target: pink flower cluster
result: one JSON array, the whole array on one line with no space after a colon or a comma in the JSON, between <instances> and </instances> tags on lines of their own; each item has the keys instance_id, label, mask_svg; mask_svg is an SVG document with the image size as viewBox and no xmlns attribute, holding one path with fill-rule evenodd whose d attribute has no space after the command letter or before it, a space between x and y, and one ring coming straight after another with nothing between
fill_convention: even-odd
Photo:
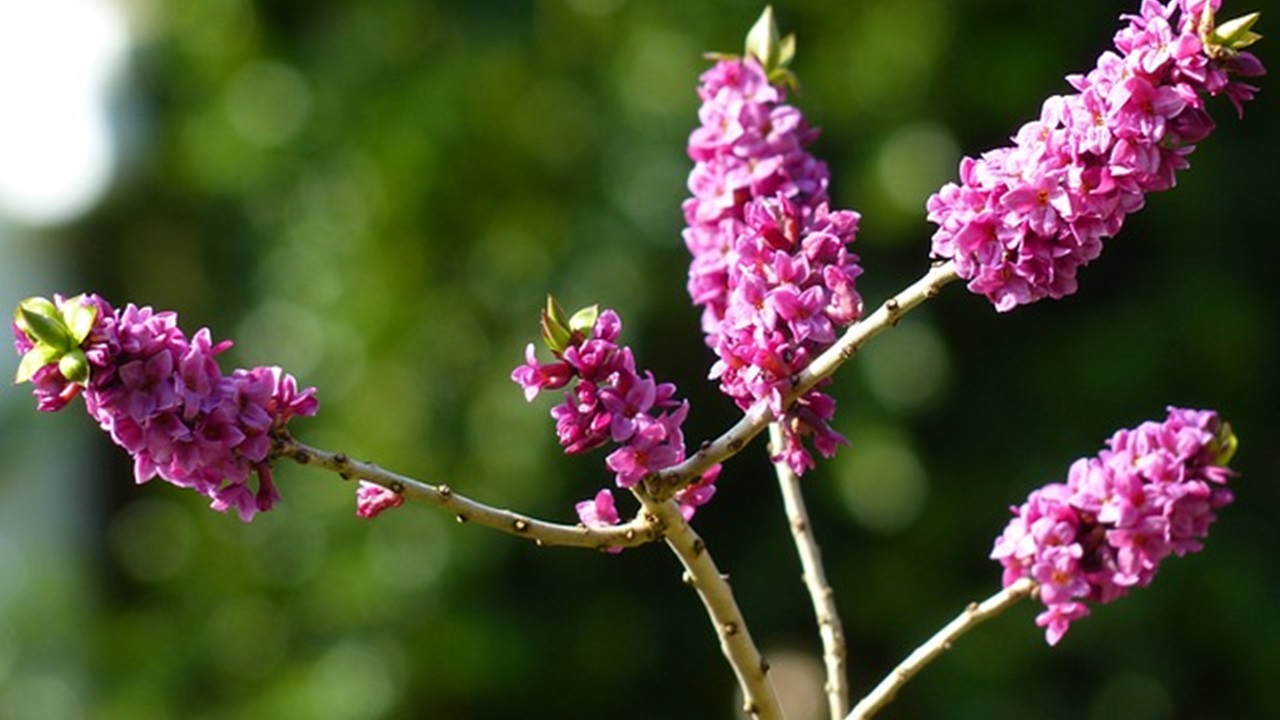
<instances>
[{"instance_id":1,"label":"pink flower cluster","mask_svg":"<svg viewBox=\"0 0 1280 720\"><path fill-rule=\"evenodd\" d=\"M657 382L651 371L637 372L631 348L617 344L622 322L613 310L602 310L588 333L573 333L562 351L555 351L556 359L548 364L539 362L533 342L526 349L526 363L513 370L511 379L522 387L527 400L532 401L541 391L567 388L564 401L551 409L558 438L566 454L579 454L610 443L618 446L606 457L606 464L615 474L615 482L621 488L633 488L648 474L673 466L685 460L685 444L681 427L688 413L688 402L675 398L675 384ZM620 521L610 492L606 488L592 500L578 505L579 518L589 526L614 525ZM683 489L676 497L690 518L695 507L706 503L714 492L714 474L709 472L702 482Z\"/></svg>"},{"instance_id":2,"label":"pink flower cluster","mask_svg":"<svg viewBox=\"0 0 1280 720\"><path fill-rule=\"evenodd\" d=\"M703 331L709 335L717 333L729 303L731 257L735 240L747 229L745 208L753 199L779 196L791 199L810 211L827 202L828 171L825 164L808 153L807 147L818 137L798 109L785 103L785 89L772 83L756 58L721 60L701 76L698 92L702 102L699 112L700 126L689 135L688 154L695 164L687 183L693 196L682 203L686 222L684 240L693 257L687 286L694 303L703 307Z\"/></svg>"},{"instance_id":3,"label":"pink flower cluster","mask_svg":"<svg viewBox=\"0 0 1280 720\"><path fill-rule=\"evenodd\" d=\"M1240 112L1257 88L1230 79L1231 74L1248 77L1264 74L1262 64L1248 52L1211 53L1199 31L1207 0L1176 0L1164 6L1154 0L1144 0L1138 15L1124 16L1128 23L1114 38L1117 52L1106 51L1090 73L1067 77L1077 93L1051 97L1044 102L1039 118L1024 125L1013 138L1015 144L961 160L959 183L948 183L927 201L928 219L938 226L931 245L934 257L951 258L971 291L985 295L1000 312L1047 297L1057 299L1075 292L1077 270L1100 255L1103 239L1118 234L1126 216L1142 208L1147 193L1171 189L1177 171L1188 167L1187 157L1215 126L1204 105L1204 97L1225 94Z\"/></svg>"},{"instance_id":4,"label":"pink flower cluster","mask_svg":"<svg viewBox=\"0 0 1280 720\"><path fill-rule=\"evenodd\" d=\"M175 485L190 488L212 499L211 506L221 512L234 507L246 523L259 511L269 510L279 499L269 464L273 433L281 432L292 417L314 415L319 407L312 387L300 391L294 378L277 367L258 367L222 375L215 357L231 346L231 341L213 342L209 330L201 329L189 340L178 326L176 314L130 305L118 312L96 294L70 300L57 297L56 304L79 303L97 308L93 326L80 347L88 361L88 379L84 384L65 379L57 363L43 365L32 377L39 410L59 410L82 391L87 411L121 448L133 456L135 480L142 484L157 476ZM15 347L21 355L30 351L39 339L29 336L14 322ZM249 488L249 475L257 472L257 490Z\"/></svg>"},{"instance_id":5,"label":"pink flower cluster","mask_svg":"<svg viewBox=\"0 0 1280 720\"><path fill-rule=\"evenodd\" d=\"M1048 644L1057 644L1072 622L1088 614L1087 602L1108 603L1127 594L1130 588L1149 585L1162 559L1199 550L1217 511L1234 499L1226 484L1233 473L1226 467L1236 443L1229 427L1212 411L1170 408L1164 422L1147 421L1135 428L1117 431L1096 457L1078 459L1071 467L1066 483L1052 483L1033 492L1022 506L1012 509L1014 517L996 541L991 556L1002 564L1005 588L1024 576L1035 580L1044 610L1036 619L1037 625L1045 628Z\"/></svg>"},{"instance_id":6,"label":"pink flower cluster","mask_svg":"<svg viewBox=\"0 0 1280 720\"><path fill-rule=\"evenodd\" d=\"M688 181L693 196L682 205L686 219L685 242L692 255L688 285L692 300L703 308L702 327L718 359L710 374L744 411L763 401L774 415L784 420L786 446L779 454L799 474L815 464L799 439L812 434L814 447L827 457L845 440L827 424L834 412L834 400L814 389L804 394L783 416L784 399L791 392L792 378L835 341L837 329L860 318L863 305L854 283L861 272L857 256L847 250L857 231L859 216L856 212L828 210L828 168L806 150L817 135L797 109L785 103L785 88L772 83L755 57L721 60L700 78L700 125L690 136L687 153L696 162Z\"/></svg>"}]
</instances>

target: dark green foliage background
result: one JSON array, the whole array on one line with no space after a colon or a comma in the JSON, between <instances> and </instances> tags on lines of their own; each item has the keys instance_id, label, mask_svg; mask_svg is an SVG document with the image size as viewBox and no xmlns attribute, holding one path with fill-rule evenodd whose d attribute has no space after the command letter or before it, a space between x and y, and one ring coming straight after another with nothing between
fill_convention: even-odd
<instances>
[{"instance_id":1,"label":"dark green foliage background","mask_svg":"<svg viewBox=\"0 0 1280 720\"><path fill-rule=\"evenodd\" d=\"M710 361L683 288L687 258L680 237L687 134L695 122L703 50L735 51L762 6L754 3L598 0L499 2L196 0L152 5L136 57L136 159L105 206L55 242L75 261L80 285L114 300L179 310L185 327L236 339L233 364L281 364L320 389L321 416L294 423L301 439L533 514L572 522L571 504L610 480L601 456L560 457L543 399L528 407L507 376L537 332L537 311L548 290L573 307L596 302L619 309L640 364L677 383L692 401L691 441L717 435L736 414L703 378ZM1028 603L983 628L910 686L884 718L1280 718L1274 675L1280 664L1277 397L1277 247L1270 213L1277 205L1276 92L1267 78L1242 123L1224 101L1212 107L1219 124L1173 192L1154 197L1082 276L1078 295L1001 315L957 285L902 325L925 349L884 338L837 376L838 427L854 444L805 480L849 636L854 687L861 691L967 602L996 590L999 569L985 557L1010 505L1096 449L1113 429L1162 416L1165 404L1219 408L1240 434L1238 503L1224 512L1204 553L1167 564L1154 586L1079 623L1057 649L1045 648ZM95 457L80 534L82 595L54 601L35 592L11 606L15 667L73 672L81 706L94 718L670 718L734 718L733 683L694 595L681 585L675 560L660 546L610 556L535 547L415 506L368 523L354 517L351 485L286 463L276 473L286 502L250 525L205 510L201 498L159 483L133 488L127 459L78 414L38 420L46 432L90 435ZM781 25L799 36L800 107L824 133L813 150L831 164L835 204L862 211L863 296L873 305L925 270L930 230L921 210L928 192L952 176L959 156L1001 143L1104 49L1126 3L779 2ZM696 523L736 587L755 636L768 653L817 652L814 624L761 444L727 466L719 496ZM879 447L914 469L922 504L901 521L861 522L846 497L853 457ZM900 385L933 388L913 401L877 388L875 358ZM920 191L912 206L893 199L899 172ZM862 464L857 488L877 485L878 466ZM1258 53L1276 66L1270 38ZM1231 0L1229 15L1257 9Z\"/></svg>"}]
</instances>

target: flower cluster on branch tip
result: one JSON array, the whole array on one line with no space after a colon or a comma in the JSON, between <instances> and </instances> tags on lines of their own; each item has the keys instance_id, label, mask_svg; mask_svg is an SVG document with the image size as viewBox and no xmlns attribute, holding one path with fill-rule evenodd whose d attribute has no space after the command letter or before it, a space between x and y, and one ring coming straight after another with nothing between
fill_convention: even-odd
<instances>
[{"instance_id":1,"label":"flower cluster on branch tip","mask_svg":"<svg viewBox=\"0 0 1280 720\"><path fill-rule=\"evenodd\" d=\"M1234 474L1227 466L1236 450L1236 437L1214 411L1169 408L1164 422L1147 421L1135 428L1116 431L1099 455L1075 461L1065 483L1051 483L1033 492L1025 503L1013 509L1014 516L995 543L991 556L1004 566L1003 583L1006 588L1025 576L1037 582L1039 598L1046 608L1036 619L1050 644L1056 644L1074 621L1088 614L1088 603L1107 603L1126 595L1131 588L1148 586L1164 558L1198 551L1218 511L1234 499L1226 484Z\"/></svg>"},{"instance_id":2,"label":"flower cluster on branch tip","mask_svg":"<svg viewBox=\"0 0 1280 720\"><path fill-rule=\"evenodd\" d=\"M214 343L208 329L202 328L189 339L177 325L177 315L131 304L118 311L97 295L82 295L71 298L31 298L19 304L12 326L16 349L22 358L15 382L33 382L38 410L57 411L82 394L86 409L117 445L133 456L135 482L144 483L158 476L174 485L190 488L211 498L214 510L235 508L244 522L269 509L280 499L269 468L274 434L283 432L292 417L314 415L318 409L314 388L299 389L295 379L277 367L238 368L229 375L222 374L215 357L231 346L230 340ZM257 489L249 488L250 474L257 474Z\"/></svg>"},{"instance_id":3,"label":"flower cluster on branch tip","mask_svg":"<svg viewBox=\"0 0 1280 720\"><path fill-rule=\"evenodd\" d=\"M830 427L836 401L815 388L801 395L788 409L783 406L795 376L836 340L837 329L860 319L863 304L854 283L862 271L849 247L857 233L859 216L855 211L829 209L827 166L807 150L818 135L798 109L785 103L788 86L795 86L795 77L785 68L794 53L794 39L781 39L768 10L749 34L744 57L715 55L716 64L701 76L699 126L690 135L687 151L694 164L688 183L692 196L684 202L685 243L692 256L687 286L693 302L701 307L706 343L718 356L710 375L743 411L762 403L784 425L784 443L778 454L799 475L815 464L801 437L812 436L813 447L828 458L845 439Z\"/></svg>"},{"instance_id":4,"label":"flower cluster on branch tip","mask_svg":"<svg viewBox=\"0 0 1280 720\"><path fill-rule=\"evenodd\" d=\"M606 464L615 474L615 483L622 488L634 488L647 474L682 463L686 453L682 426L688 412L688 402L677 398L675 384L657 381L651 371L637 371L632 350L618 343L622 323L615 311L590 306L569 317L553 298L549 298L541 320L543 341L556 359L545 364L539 361L534 343L528 344L525 363L512 371L512 380L522 387L529 402L545 390L566 389L564 400L549 411L556 422L556 435L566 454L580 454L610 443L617 447L606 457ZM603 488L594 498L577 504L578 517L588 526L616 525L620 520L611 491ZM713 496L719 466L713 467L696 482L675 495L687 519Z\"/></svg>"},{"instance_id":5,"label":"flower cluster on branch tip","mask_svg":"<svg viewBox=\"0 0 1280 720\"><path fill-rule=\"evenodd\" d=\"M1257 14L1215 27L1212 19L1220 0L1175 0L1166 4L1144 0L1138 14L1123 16L1127 23L1115 36L1115 51L1104 52L1091 72L1067 77L1077 93L1050 97L1043 104L1039 118L1024 125L1013 138L1015 144L961 160L959 183L948 183L927 201L928 218L939 227L933 237L932 254L952 260L971 291L987 296L1000 312L1047 297L1060 298L1076 291L1078 269L1100 255L1103 239L1117 235L1127 215L1142 208L1146 194L1172 188L1176 172L1188 166L1187 157L1216 126L1205 108L1205 97L1225 94L1240 112L1257 89L1230 76L1254 77L1265 72L1257 57L1240 50L1260 37L1249 30Z\"/></svg>"}]
</instances>

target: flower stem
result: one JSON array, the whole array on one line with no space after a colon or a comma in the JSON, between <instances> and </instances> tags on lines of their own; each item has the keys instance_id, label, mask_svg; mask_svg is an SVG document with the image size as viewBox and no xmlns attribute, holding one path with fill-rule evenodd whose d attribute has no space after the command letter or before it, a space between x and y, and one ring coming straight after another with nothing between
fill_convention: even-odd
<instances>
[{"instance_id":1,"label":"flower stem","mask_svg":"<svg viewBox=\"0 0 1280 720\"><path fill-rule=\"evenodd\" d=\"M774 461L785 511L802 567L802 580L811 598L823 648L823 659L826 672L825 690L831 718L842 718L849 710L849 689L847 677L847 646L833 591L827 580L820 549L814 536L798 478L785 461ZM770 423L770 444L773 452L783 447L782 428L776 423Z\"/></svg>"},{"instance_id":2,"label":"flower stem","mask_svg":"<svg viewBox=\"0 0 1280 720\"><path fill-rule=\"evenodd\" d=\"M971 603L964 611L908 656L865 697L857 704L845 720L865 720L873 716L891 702L899 690L923 668L950 648L959 637L983 622L999 614L1022 598L1028 596L1037 586L1028 578L1022 578L989 598L980 603Z\"/></svg>"},{"instance_id":3,"label":"flower stem","mask_svg":"<svg viewBox=\"0 0 1280 720\"><path fill-rule=\"evenodd\" d=\"M785 716L777 694L768 675L768 666L756 647L734 596L727 577L720 572L701 538L684 519L677 504L671 500L656 500L637 486L635 493L654 524L661 527L667 544L685 568L684 581L696 590L716 631L722 651L736 675L744 698L743 713L757 720L784 720Z\"/></svg>"},{"instance_id":4,"label":"flower stem","mask_svg":"<svg viewBox=\"0 0 1280 720\"><path fill-rule=\"evenodd\" d=\"M377 484L412 500L426 503L454 513L459 522L470 522L529 540L544 546L566 546L599 549L637 546L658 540L661 536L660 529L641 516L618 526L589 528L582 525L563 525L536 519L507 510L493 507L456 493L446 485L431 485L381 468L376 465L353 460L344 454L331 452L308 446L286 435L276 439L275 457L289 458L300 464L332 471L345 479L358 479Z\"/></svg>"}]
</instances>

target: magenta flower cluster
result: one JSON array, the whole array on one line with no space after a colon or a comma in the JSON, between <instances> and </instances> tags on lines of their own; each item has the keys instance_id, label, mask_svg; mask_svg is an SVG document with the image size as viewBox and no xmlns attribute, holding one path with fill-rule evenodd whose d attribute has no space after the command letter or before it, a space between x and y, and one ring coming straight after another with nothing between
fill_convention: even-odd
<instances>
[{"instance_id":1,"label":"magenta flower cluster","mask_svg":"<svg viewBox=\"0 0 1280 720\"><path fill-rule=\"evenodd\" d=\"M1131 588L1149 585L1163 559L1200 550L1216 512L1234 499L1226 484L1233 473L1226 466L1236 444L1228 426L1212 411L1169 408L1164 422L1151 421L1115 433L1097 456L1078 460L1070 467L1066 483L1052 483L1033 492L1022 506L1012 509L1014 516L994 545L991 557L1004 565L1003 584L1007 587L1024 576L1035 580L1044 610L1035 621L1045 629L1048 644L1057 644L1073 621L1088 614L1088 603L1108 603L1127 594Z\"/></svg>"},{"instance_id":2,"label":"magenta flower cluster","mask_svg":"<svg viewBox=\"0 0 1280 720\"><path fill-rule=\"evenodd\" d=\"M567 388L563 402L551 408L558 439L566 454L579 454L611 443L617 447L606 457L606 466L615 473L617 487L633 488L648 474L676 465L685 459L685 443L681 427L688 413L688 402L676 398L675 384L657 381L651 371L637 372L632 349L617 343L622 323L614 310L601 310L589 332L575 332L552 362L540 363L533 342L526 349L526 363L513 370L511 379L522 387L527 400L532 401L541 391ZM580 519L589 526L613 525L620 522L611 493L606 489L577 507ZM680 491L675 497L690 518L695 507L706 503L714 492L713 481L719 466L703 480Z\"/></svg>"},{"instance_id":3,"label":"magenta flower cluster","mask_svg":"<svg viewBox=\"0 0 1280 720\"><path fill-rule=\"evenodd\" d=\"M70 300L57 297L57 304L80 303L97 308L92 328L80 347L88 361L88 382L69 382L55 362L41 367L32 376L39 410L58 411L78 394L83 394L87 411L112 438L133 457L135 481L142 484L157 476L179 487L190 488L212 499L211 507L220 511L235 508L244 522L252 519L256 512L268 510L280 499L269 467L274 433L281 432L292 417L314 415L319 407L312 388L299 389L294 378L277 367L238 368L229 375L222 374L215 357L231 346L231 341L213 342L209 329L200 329L189 339L177 325L177 315L131 304L118 312L96 294ZM20 355L29 352L39 339L29 336L14 322L15 346ZM249 477L256 472L257 489L250 488Z\"/></svg>"},{"instance_id":4,"label":"magenta flower cluster","mask_svg":"<svg viewBox=\"0 0 1280 720\"><path fill-rule=\"evenodd\" d=\"M828 209L828 168L806 150L817 135L797 108L786 104L784 86L771 82L758 60L750 57L721 60L702 76L699 88L701 125L689 136L688 155L696 162L688 181L693 196L682 205L687 224L683 237L693 257L687 287L694 302L703 308L702 323L707 343L718 356L710 375L744 411L763 401L774 416L784 420L786 446L778 454L799 474L815 464L800 438L812 434L814 448L827 457L845 440L829 426L835 401L814 388L783 414L794 376L835 341L837 329L860 318L863 304L854 284L861 272L857 256L849 251L861 219L854 211Z\"/></svg>"},{"instance_id":5,"label":"magenta flower cluster","mask_svg":"<svg viewBox=\"0 0 1280 720\"><path fill-rule=\"evenodd\" d=\"M1145 0L1138 14L1125 16L1127 23L1114 37L1116 52L1104 52L1092 72L1067 77L1077 93L1046 99L1038 119L1025 124L1014 137L1014 144L961 160L959 183L948 183L927 201L928 219L938 226L931 245L934 257L954 259L958 274L973 292L986 296L1000 312L1047 297L1058 299L1076 291L1078 269L1100 255L1103 239L1117 235L1126 216L1142 208L1146 194L1172 188L1176 172L1188 166L1187 156L1215 127L1205 108L1205 97L1225 94L1240 112L1257 88L1230 79L1230 75L1259 76L1265 71L1255 55L1232 51L1214 60L1200 33L1206 0L1176 0L1165 5Z\"/></svg>"}]
</instances>

